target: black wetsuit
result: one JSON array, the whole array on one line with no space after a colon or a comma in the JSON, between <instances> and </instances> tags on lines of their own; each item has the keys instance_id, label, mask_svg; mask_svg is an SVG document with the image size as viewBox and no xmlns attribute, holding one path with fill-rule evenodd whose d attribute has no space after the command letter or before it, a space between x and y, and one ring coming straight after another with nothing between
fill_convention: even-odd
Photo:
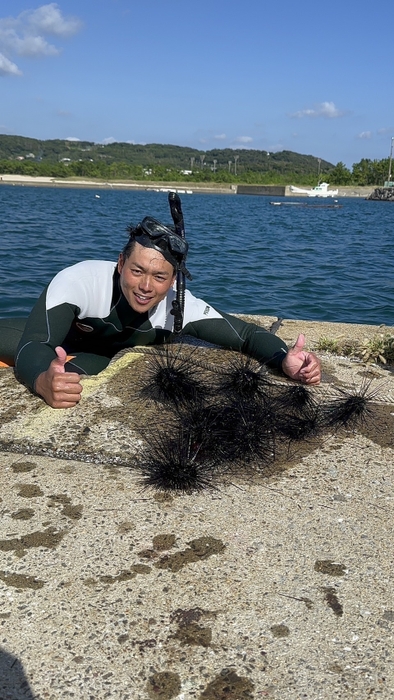
<instances>
[{"instance_id":1,"label":"black wetsuit","mask_svg":"<svg viewBox=\"0 0 394 700\"><path fill-rule=\"evenodd\" d=\"M0 359L9 363L14 359L18 379L32 389L39 374L47 370L51 362L56 357L55 346L62 346L73 358L67 362L65 370L82 374L97 374L107 366L111 358L123 349L136 346L161 344L172 339L174 318L171 311L176 292L172 287L164 299L148 312L138 313L130 307L120 288L118 271L114 261L84 261L59 272L40 296L28 319L7 319L0 322ZM186 291L182 335L188 335L227 348L243 352L273 367L279 368L287 352L287 346L281 339L262 328L221 312Z\"/></svg>"}]
</instances>

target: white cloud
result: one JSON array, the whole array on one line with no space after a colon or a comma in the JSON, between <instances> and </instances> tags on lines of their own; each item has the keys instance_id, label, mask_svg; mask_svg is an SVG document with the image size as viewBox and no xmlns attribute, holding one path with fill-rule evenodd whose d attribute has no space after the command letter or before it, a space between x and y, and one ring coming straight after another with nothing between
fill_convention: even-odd
<instances>
[{"instance_id":1,"label":"white cloud","mask_svg":"<svg viewBox=\"0 0 394 700\"><path fill-rule=\"evenodd\" d=\"M225 140L226 138L226 134L222 133L224 134L218 134L214 136L214 139L221 141Z\"/></svg>"},{"instance_id":2,"label":"white cloud","mask_svg":"<svg viewBox=\"0 0 394 700\"><path fill-rule=\"evenodd\" d=\"M21 71L11 60L14 55L32 58L57 55L62 50L47 41L46 34L58 37L68 37L80 30L82 23L78 18L73 17L65 18L56 3L51 3L32 10L28 10L21 13L16 17L0 18L0 50L3 56L3 68L0 74L5 75L21 75ZM4 70L4 60L9 62L8 69Z\"/></svg>"},{"instance_id":3,"label":"white cloud","mask_svg":"<svg viewBox=\"0 0 394 700\"><path fill-rule=\"evenodd\" d=\"M326 118L337 118L343 116L344 112L339 111L333 102L326 101L315 105L313 109L311 108L298 111L290 115L295 118L302 118L306 117L315 118L321 117Z\"/></svg>"},{"instance_id":4,"label":"white cloud","mask_svg":"<svg viewBox=\"0 0 394 700\"><path fill-rule=\"evenodd\" d=\"M104 139L101 141L101 144L106 145L111 144L116 142L116 139L113 137L109 137Z\"/></svg>"},{"instance_id":5,"label":"white cloud","mask_svg":"<svg viewBox=\"0 0 394 700\"><path fill-rule=\"evenodd\" d=\"M68 137L64 139L65 141L78 142L82 139L75 137Z\"/></svg>"},{"instance_id":6,"label":"white cloud","mask_svg":"<svg viewBox=\"0 0 394 700\"><path fill-rule=\"evenodd\" d=\"M19 69L16 64L7 59L4 55L0 53L0 76L13 75L22 75L22 73Z\"/></svg>"},{"instance_id":7,"label":"white cloud","mask_svg":"<svg viewBox=\"0 0 394 700\"><path fill-rule=\"evenodd\" d=\"M392 126L390 127L382 128L378 129L377 133L380 135L385 135L389 134L394 135L394 126Z\"/></svg>"},{"instance_id":8,"label":"white cloud","mask_svg":"<svg viewBox=\"0 0 394 700\"><path fill-rule=\"evenodd\" d=\"M253 140L253 138L248 136L239 136L234 139L234 143L245 144L251 143Z\"/></svg>"},{"instance_id":9,"label":"white cloud","mask_svg":"<svg viewBox=\"0 0 394 700\"><path fill-rule=\"evenodd\" d=\"M364 132L359 133L357 138L364 140L367 140L372 138L372 132L370 131L364 131Z\"/></svg>"},{"instance_id":10,"label":"white cloud","mask_svg":"<svg viewBox=\"0 0 394 700\"><path fill-rule=\"evenodd\" d=\"M27 11L18 16L24 19L33 33L40 32L44 34L49 34L66 37L76 33L82 28L82 22L76 17L72 17L65 18L56 3L52 3L44 5L33 11Z\"/></svg>"},{"instance_id":11,"label":"white cloud","mask_svg":"<svg viewBox=\"0 0 394 700\"><path fill-rule=\"evenodd\" d=\"M21 56L30 57L35 57L56 55L60 53L60 50L56 48L53 44L48 43L44 37L38 35L36 36L26 36L22 38L16 37L13 42L13 48L14 52Z\"/></svg>"}]
</instances>

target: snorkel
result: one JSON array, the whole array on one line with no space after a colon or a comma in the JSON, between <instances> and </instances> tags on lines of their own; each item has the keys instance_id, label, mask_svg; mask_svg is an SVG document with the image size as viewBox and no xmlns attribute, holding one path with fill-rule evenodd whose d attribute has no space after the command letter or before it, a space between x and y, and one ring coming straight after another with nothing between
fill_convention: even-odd
<instances>
[{"instance_id":1,"label":"snorkel","mask_svg":"<svg viewBox=\"0 0 394 700\"><path fill-rule=\"evenodd\" d=\"M186 285L185 280L185 273L178 267L176 283L176 298L172 303L172 308L171 312L174 316L174 334L179 335L182 331L185 297L185 289ZM169 192L168 199L172 218L174 223L175 233L185 240L185 235L184 220L181 205L181 201L179 195L174 192Z\"/></svg>"},{"instance_id":2,"label":"snorkel","mask_svg":"<svg viewBox=\"0 0 394 700\"><path fill-rule=\"evenodd\" d=\"M172 308L170 312L174 317L173 334L178 335L182 332L185 298L185 277L192 279L190 274L185 265L188 249L188 244L186 240L180 198L175 192L170 192L168 197L174 226L165 225L153 217L147 216L136 226L130 225L127 230L129 234L129 241L121 253L126 259L130 254L135 242L143 246L160 252L167 261L173 266L176 277L176 296L172 303Z\"/></svg>"}]
</instances>

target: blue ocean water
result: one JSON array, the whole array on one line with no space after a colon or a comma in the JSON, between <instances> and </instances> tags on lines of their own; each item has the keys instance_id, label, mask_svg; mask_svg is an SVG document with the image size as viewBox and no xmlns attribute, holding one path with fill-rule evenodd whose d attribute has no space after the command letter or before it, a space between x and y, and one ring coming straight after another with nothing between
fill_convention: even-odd
<instances>
[{"instance_id":1,"label":"blue ocean water","mask_svg":"<svg viewBox=\"0 0 394 700\"><path fill-rule=\"evenodd\" d=\"M240 195L209 195L196 193L181 196L189 248L188 267L194 277L187 288L225 312L262 314L296 319L394 325L394 204L353 198L339 199L340 208L327 207L333 200L302 200ZM166 222L171 220L166 192L130 191L1 185L0 190L0 317L26 316L43 288L60 269L84 259L116 259L127 238L125 230L129 223L136 223L147 214ZM272 206L271 201L284 202L283 206Z\"/></svg>"}]
</instances>

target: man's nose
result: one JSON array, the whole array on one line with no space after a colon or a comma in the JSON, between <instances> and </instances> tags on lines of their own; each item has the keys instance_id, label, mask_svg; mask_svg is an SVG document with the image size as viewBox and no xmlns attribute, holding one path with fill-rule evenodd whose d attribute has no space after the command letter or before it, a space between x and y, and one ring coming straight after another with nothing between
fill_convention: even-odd
<instances>
[{"instance_id":1,"label":"man's nose","mask_svg":"<svg viewBox=\"0 0 394 700\"><path fill-rule=\"evenodd\" d=\"M151 287L151 277L148 275L143 275L140 279L139 287L144 290L149 290Z\"/></svg>"}]
</instances>

